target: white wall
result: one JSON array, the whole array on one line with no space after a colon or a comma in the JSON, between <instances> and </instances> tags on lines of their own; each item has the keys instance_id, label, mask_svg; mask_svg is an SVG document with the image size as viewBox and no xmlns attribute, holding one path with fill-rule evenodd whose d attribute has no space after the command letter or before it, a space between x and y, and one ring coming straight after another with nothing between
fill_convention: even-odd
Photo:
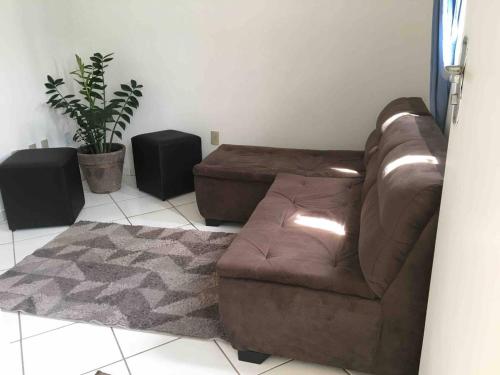
<instances>
[{"instance_id":1,"label":"white wall","mask_svg":"<svg viewBox=\"0 0 500 375\"><path fill-rule=\"evenodd\" d=\"M469 37L469 54L459 124L451 128L447 165L431 286L420 372L423 375L447 374L460 375L500 375L500 164L499 150L500 130L500 94L498 90L500 71L492 68L491 63L500 60L500 26L498 19L500 4L497 0L485 0L481 2L469 1L466 23L466 33Z\"/></svg>"},{"instance_id":2,"label":"white wall","mask_svg":"<svg viewBox=\"0 0 500 375\"><path fill-rule=\"evenodd\" d=\"M10 0L2 3L3 35L10 35L3 50L13 51L0 59L3 74L7 75L7 85L0 87L1 98L10 97L9 120L1 126L16 138L2 141L2 152L26 145L46 133L57 140L53 124L58 116L49 117L41 88L45 74L64 75L72 68L74 52L86 56L96 51L116 53L116 59L108 70L110 82L118 83L133 78L144 84L144 98L125 139L139 133L170 128L196 133L203 138L204 155L213 149L209 144L209 130L221 131L221 142L230 143L312 148L361 148L381 107L393 98L405 95L428 96L432 0L122 0L20 1Z\"/></svg>"},{"instance_id":3,"label":"white wall","mask_svg":"<svg viewBox=\"0 0 500 375\"><path fill-rule=\"evenodd\" d=\"M205 154L213 149L209 144L209 130L221 130L221 142L293 147L329 148L361 148L379 110L389 99L404 95L428 96L430 38L432 0L316 0L312 1L298 0L148 0L81 0L72 2L72 26L70 30L74 48L66 52L69 56L74 50L86 56L95 51L116 52L116 60L110 68L110 77L120 82L133 77L144 84L144 101L127 135L169 128L187 131L202 135Z\"/></svg>"},{"instance_id":4,"label":"white wall","mask_svg":"<svg viewBox=\"0 0 500 375\"><path fill-rule=\"evenodd\" d=\"M66 25L64 21L56 19L58 13L64 10L64 5L57 1L13 0L2 0L0 14L0 52L0 107L1 111L0 132L0 162L14 151L21 148L27 148L29 144L37 143L39 148L41 140L47 138L51 146L59 146L67 144L66 139L72 137L64 132L72 129L58 116L54 116L44 103L46 99L44 95L44 72L62 72L64 71L55 55L58 49L67 51L69 45L64 40L56 40L55 36L60 35ZM3 216L3 205L0 198L0 222Z\"/></svg>"}]
</instances>

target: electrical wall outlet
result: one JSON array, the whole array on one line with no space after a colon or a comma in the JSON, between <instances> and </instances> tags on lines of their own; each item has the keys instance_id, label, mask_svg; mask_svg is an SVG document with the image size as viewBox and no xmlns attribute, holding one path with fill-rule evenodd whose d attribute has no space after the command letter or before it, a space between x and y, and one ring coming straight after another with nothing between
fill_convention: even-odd
<instances>
[{"instance_id":1,"label":"electrical wall outlet","mask_svg":"<svg viewBox=\"0 0 500 375\"><path fill-rule=\"evenodd\" d=\"M31 149L36 149L37 148L36 144L32 144L28 146L30 150Z\"/></svg>"},{"instance_id":2,"label":"electrical wall outlet","mask_svg":"<svg viewBox=\"0 0 500 375\"><path fill-rule=\"evenodd\" d=\"M49 146L48 139L43 139L41 142L41 148L48 148Z\"/></svg>"},{"instance_id":3,"label":"electrical wall outlet","mask_svg":"<svg viewBox=\"0 0 500 375\"><path fill-rule=\"evenodd\" d=\"M211 131L211 144L214 145L219 145L219 131Z\"/></svg>"}]
</instances>

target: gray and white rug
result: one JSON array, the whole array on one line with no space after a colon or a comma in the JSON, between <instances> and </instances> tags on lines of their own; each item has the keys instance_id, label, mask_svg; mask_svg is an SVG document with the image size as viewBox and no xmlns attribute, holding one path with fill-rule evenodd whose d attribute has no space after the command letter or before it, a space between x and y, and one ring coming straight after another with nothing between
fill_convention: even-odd
<instances>
[{"instance_id":1,"label":"gray and white rug","mask_svg":"<svg viewBox=\"0 0 500 375\"><path fill-rule=\"evenodd\" d=\"M179 335L205 338L222 337L222 332L218 312L218 298L215 271L216 262L234 238L234 234L121 225L112 223L79 222L0 276L0 309L8 311L20 311L39 316L142 330L156 331Z\"/></svg>"}]
</instances>

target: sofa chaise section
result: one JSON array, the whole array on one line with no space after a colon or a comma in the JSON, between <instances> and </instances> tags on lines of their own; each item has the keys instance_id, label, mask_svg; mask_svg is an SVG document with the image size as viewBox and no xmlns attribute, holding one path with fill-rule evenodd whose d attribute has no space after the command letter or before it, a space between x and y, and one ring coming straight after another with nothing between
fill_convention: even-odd
<instances>
[{"instance_id":1,"label":"sofa chaise section","mask_svg":"<svg viewBox=\"0 0 500 375\"><path fill-rule=\"evenodd\" d=\"M386 375L417 375L420 354L446 152L446 142L432 118L426 115L412 115L396 116L390 113L394 120L382 127L380 119L365 151L366 175L360 178L337 178L279 174L241 232L217 264L220 300L220 315L229 341L241 352L259 352Z\"/></svg>"},{"instance_id":2,"label":"sofa chaise section","mask_svg":"<svg viewBox=\"0 0 500 375\"><path fill-rule=\"evenodd\" d=\"M338 177L360 177L364 172L363 153L358 151L330 151L287 149L264 147L229 145L222 145L194 168L196 197L201 215L207 220L209 225L221 221L246 222L259 202L263 199L278 173L292 173L307 176Z\"/></svg>"},{"instance_id":3,"label":"sofa chaise section","mask_svg":"<svg viewBox=\"0 0 500 375\"><path fill-rule=\"evenodd\" d=\"M199 211L209 225L217 225L222 221L246 222L258 204L266 194L278 173L288 173L311 177L354 178L364 177L366 165L380 138L381 130L403 115L431 116L421 98L399 98L387 105L377 118L376 126L367 143L368 151L320 150L308 150L232 145L222 145L200 163L194 167L196 197Z\"/></svg>"}]
</instances>

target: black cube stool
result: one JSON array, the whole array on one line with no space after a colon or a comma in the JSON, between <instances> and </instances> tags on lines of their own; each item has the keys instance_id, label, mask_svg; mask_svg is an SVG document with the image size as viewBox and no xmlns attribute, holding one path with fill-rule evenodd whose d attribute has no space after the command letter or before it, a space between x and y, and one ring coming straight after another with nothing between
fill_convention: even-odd
<instances>
[{"instance_id":1,"label":"black cube stool","mask_svg":"<svg viewBox=\"0 0 500 375\"><path fill-rule=\"evenodd\" d=\"M139 135L132 137L132 143L135 171L138 189L164 200L179 195L194 191L193 167L201 161L201 137L175 130L167 130Z\"/></svg>"},{"instance_id":2,"label":"black cube stool","mask_svg":"<svg viewBox=\"0 0 500 375\"><path fill-rule=\"evenodd\" d=\"M74 223L85 202L76 150L72 148L49 148L45 149L33 149L17 151L0 165L0 187L6 212L8 224L11 230L53 226L69 225Z\"/></svg>"}]
</instances>

